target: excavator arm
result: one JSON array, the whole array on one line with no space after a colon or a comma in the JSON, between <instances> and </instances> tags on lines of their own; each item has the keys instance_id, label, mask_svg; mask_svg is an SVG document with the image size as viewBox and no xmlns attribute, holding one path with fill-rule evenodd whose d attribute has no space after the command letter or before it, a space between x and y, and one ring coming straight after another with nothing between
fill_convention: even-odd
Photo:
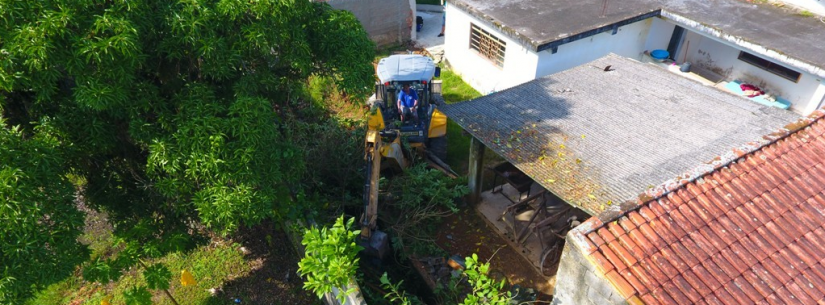
<instances>
[{"instance_id":1,"label":"excavator arm","mask_svg":"<svg viewBox=\"0 0 825 305\"><path fill-rule=\"evenodd\" d=\"M376 227L378 199L378 181L380 177L381 159L380 149L382 146L382 140L379 132L374 130L368 130L365 146L365 158L366 164L364 188L363 198L364 206L364 213L361 220L361 224L362 228L360 234L362 240L369 240Z\"/></svg>"},{"instance_id":2,"label":"excavator arm","mask_svg":"<svg viewBox=\"0 0 825 305\"><path fill-rule=\"evenodd\" d=\"M380 109L375 109L369 120L367 133L365 141L365 159L366 163L363 198L364 212L360 220L361 228L359 242L368 254L382 259L389 249L387 233L377 230L378 207L379 201L379 181L382 168L391 166L403 171L407 165L407 161L402 150L400 139L400 132L397 130L385 131L382 115ZM385 143L384 139L393 139Z\"/></svg>"}]
</instances>

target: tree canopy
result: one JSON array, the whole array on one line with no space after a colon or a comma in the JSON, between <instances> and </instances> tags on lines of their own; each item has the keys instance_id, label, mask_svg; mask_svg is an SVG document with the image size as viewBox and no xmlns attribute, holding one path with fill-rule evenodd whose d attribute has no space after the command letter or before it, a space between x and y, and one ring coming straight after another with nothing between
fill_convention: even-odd
<instances>
[{"instance_id":1,"label":"tree canopy","mask_svg":"<svg viewBox=\"0 0 825 305\"><path fill-rule=\"evenodd\" d=\"M0 0L0 199L0 303L18 303L36 290L67 276L88 256L88 250L76 241L84 225L79 203L108 213L117 233L128 246L117 262L99 262L86 269L88 277L104 280L118 276L120 268L133 263L136 256L152 256L181 247L190 235L192 222L223 232L285 214L293 204L290 194L301 192L297 179L305 169L298 147L286 140L290 129L282 113L297 102L309 75L329 76L344 93L359 97L372 89L374 46L353 14L333 9L326 4L300 0L191 0L169 1L122 0L106 1L84 0L26 1Z\"/></svg>"}]
</instances>

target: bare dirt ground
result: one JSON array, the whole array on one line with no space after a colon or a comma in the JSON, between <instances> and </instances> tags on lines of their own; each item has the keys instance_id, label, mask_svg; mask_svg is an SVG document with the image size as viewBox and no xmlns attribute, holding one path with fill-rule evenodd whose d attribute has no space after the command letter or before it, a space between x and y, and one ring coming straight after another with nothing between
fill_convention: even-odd
<instances>
[{"instance_id":1,"label":"bare dirt ground","mask_svg":"<svg viewBox=\"0 0 825 305\"><path fill-rule=\"evenodd\" d=\"M506 277L509 284L517 284L526 288L532 288L540 292L547 292L551 289L548 284L547 279L541 275L519 254L494 232L486 224L471 207L465 207L461 211L446 218L438 231L435 242L441 247L448 251L451 255L455 254L466 257L476 253L481 261L489 261L493 270L491 275L501 277ZM552 297L544 293L540 293L538 300L543 301L550 301Z\"/></svg>"}]
</instances>

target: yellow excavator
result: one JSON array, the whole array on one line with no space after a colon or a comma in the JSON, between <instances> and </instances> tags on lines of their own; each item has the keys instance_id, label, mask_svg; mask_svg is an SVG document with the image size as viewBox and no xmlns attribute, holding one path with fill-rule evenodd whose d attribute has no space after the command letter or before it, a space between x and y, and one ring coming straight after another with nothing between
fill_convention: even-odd
<instances>
[{"instance_id":1,"label":"yellow excavator","mask_svg":"<svg viewBox=\"0 0 825 305\"><path fill-rule=\"evenodd\" d=\"M359 242L367 254L383 259L389 248L388 235L377 229L377 219L379 199L378 183L382 170L391 170L395 172L403 172L410 164L412 158L419 157L427 162L430 167L440 170L453 177L457 176L444 161L446 157L446 143L447 117L436 108L443 103L440 81L432 81L440 75L440 70L428 56L411 55L394 55L380 60L375 71L380 81L376 86L375 94L368 102L371 106L365 143L365 156L366 164L363 200L364 204L364 212L360 220L361 230ZM410 115L405 116L403 121L397 105L398 94L406 84L416 92L419 99L418 114L419 122L413 121Z\"/></svg>"}]
</instances>

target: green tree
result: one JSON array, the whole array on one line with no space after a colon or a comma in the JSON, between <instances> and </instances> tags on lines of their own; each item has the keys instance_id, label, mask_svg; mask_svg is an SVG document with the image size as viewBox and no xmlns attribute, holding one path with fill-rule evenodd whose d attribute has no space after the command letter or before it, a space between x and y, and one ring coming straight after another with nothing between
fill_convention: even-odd
<instances>
[{"instance_id":1,"label":"green tree","mask_svg":"<svg viewBox=\"0 0 825 305\"><path fill-rule=\"evenodd\" d=\"M0 267L0 304L12 303L29 295L30 286L43 287L40 283L56 281L72 272L75 265L79 264L88 253L87 249L76 242L76 238L83 223L83 215L74 206L73 200L74 190L71 183L60 173L66 170L62 152L56 139L40 134L25 140L20 128L1 128L0 133L0 200Z\"/></svg>"},{"instance_id":2,"label":"green tree","mask_svg":"<svg viewBox=\"0 0 825 305\"><path fill-rule=\"evenodd\" d=\"M74 202L76 190L66 177L72 176L86 182L82 191L85 205L107 212L126 254L89 264L84 274L101 281L118 277L121 270L136 263L136 259L185 248L191 240L192 225L199 224L221 232L230 232L242 225L254 224L268 217L282 217L294 204L291 194L301 193L299 179L305 167L297 147L285 140L290 131L284 115L300 100L307 77L314 75L331 78L340 89L351 96L362 96L372 88L373 44L352 14L331 9L327 4L293 0L83 1L79 0L27 1L0 0L0 109L3 118L0 134L0 201L0 219L2 276L0 280L0 303L16 303L40 288L68 275L89 253L76 240L84 221ZM135 289L134 299L143 298Z\"/></svg>"}]
</instances>

